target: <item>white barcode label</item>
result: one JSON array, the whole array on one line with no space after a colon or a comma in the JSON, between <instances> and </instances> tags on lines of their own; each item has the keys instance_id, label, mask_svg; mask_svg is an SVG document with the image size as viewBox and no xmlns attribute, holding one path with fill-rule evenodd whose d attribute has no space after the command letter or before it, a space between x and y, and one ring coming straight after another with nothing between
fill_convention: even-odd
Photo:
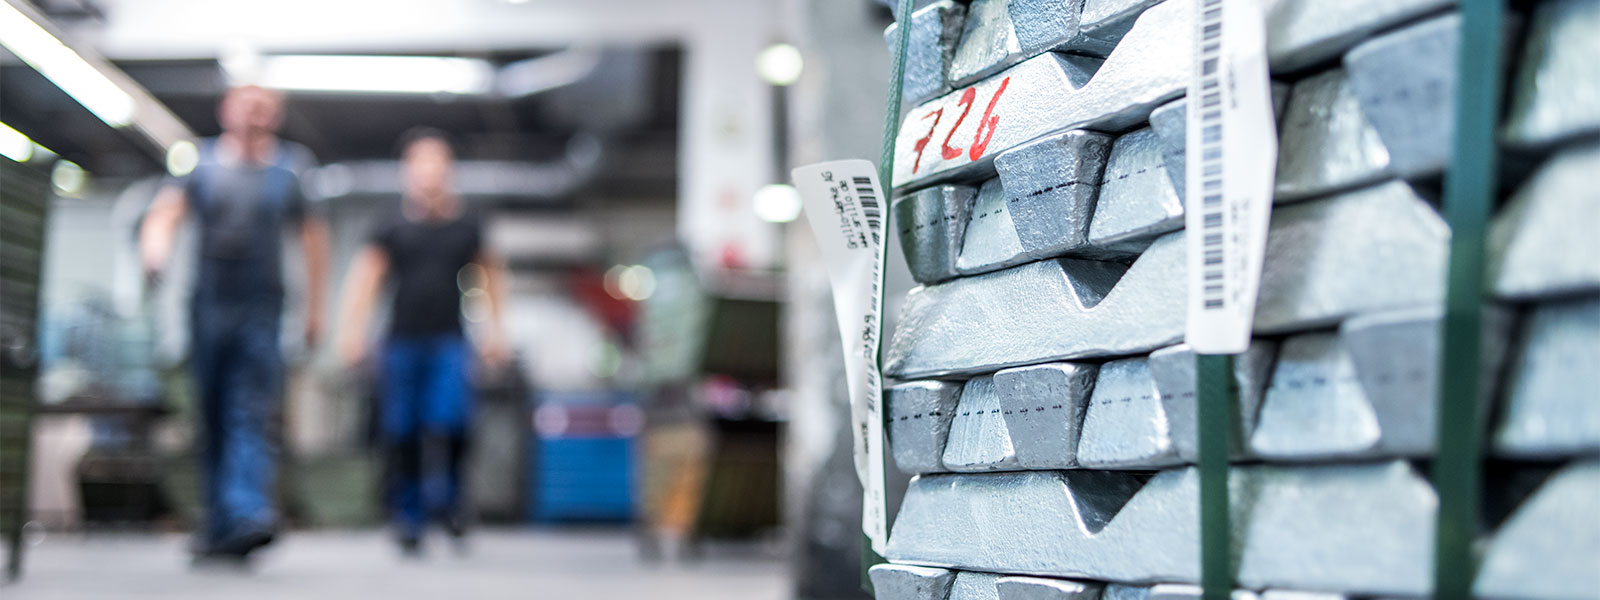
<instances>
[{"instance_id":1,"label":"white barcode label","mask_svg":"<svg viewBox=\"0 0 1600 600\"><path fill-rule=\"evenodd\" d=\"M1197 10L1193 77L1188 90L1187 128L1186 219L1189 285L1186 342L1199 354L1227 354L1243 352L1249 343L1269 220L1277 154L1277 138L1265 48L1264 12L1260 0L1192 0Z\"/></svg>"},{"instance_id":2,"label":"white barcode label","mask_svg":"<svg viewBox=\"0 0 1600 600\"><path fill-rule=\"evenodd\" d=\"M883 554L887 536L886 497L884 483L882 384L878 360L880 343L884 254L882 193L873 164L864 160L844 160L805 166L792 170L793 180L802 197L805 214L823 254L833 292L839 330L844 345L851 410L855 466L863 487L863 529L876 553Z\"/></svg>"}]
</instances>

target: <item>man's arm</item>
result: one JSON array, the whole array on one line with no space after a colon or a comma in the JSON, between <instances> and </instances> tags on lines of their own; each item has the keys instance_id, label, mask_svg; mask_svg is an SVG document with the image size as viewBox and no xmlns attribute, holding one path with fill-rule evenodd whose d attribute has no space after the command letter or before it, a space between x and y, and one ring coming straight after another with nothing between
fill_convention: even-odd
<instances>
[{"instance_id":1,"label":"man's arm","mask_svg":"<svg viewBox=\"0 0 1600 600\"><path fill-rule=\"evenodd\" d=\"M168 185L162 188L147 209L139 230L139 246L141 265L147 280L155 280L170 259L177 232L187 214L187 203L184 191L181 187Z\"/></svg>"},{"instance_id":2,"label":"man's arm","mask_svg":"<svg viewBox=\"0 0 1600 600\"><path fill-rule=\"evenodd\" d=\"M306 260L307 292L306 319L306 341L308 348L313 348L319 340L325 303L326 274L328 259L329 235L326 223L320 218L304 218L301 227L301 240Z\"/></svg>"},{"instance_id":3,"label":"man's arm","mask_svg":"<svg viewBox=\"0 0 1600 600\"><path fill-rule=\"evenodd\" d=\"M505 295L504 288L505 272L503 263L498 256L486 249L480 251L474 262L483 268L485 275L484 285L489 305L489 330L481 350L485 360L490 366L497 367L505 363L509 358L509 349L502 315Z\"/></svg>"},{"instance_id":4,"label":"man's arm","mask_svg":"<svg viewBox=\"0 0 1600 600\"><path fill-rule=\"evenodd\" d=\"M367 329L375 300L389 267L388 255L379 247L369 243L357 255L346 278L343 300L339 314L339 330L337 342L342 361L351 365L361 362L367 351Z\"/></svg>"}]
</instances>

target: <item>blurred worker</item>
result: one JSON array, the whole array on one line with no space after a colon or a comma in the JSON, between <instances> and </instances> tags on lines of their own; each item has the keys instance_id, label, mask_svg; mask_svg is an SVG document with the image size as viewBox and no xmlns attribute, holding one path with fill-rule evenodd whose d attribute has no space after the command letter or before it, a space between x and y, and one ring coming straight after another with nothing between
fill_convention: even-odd
<instances>
[{"instance_id":1,"label":"blurred worker","mask_svg":"<svg viewBox=\"0 0 1600 600\"><path fill-rule=\"evenodd\" d=\"M473 405L470 376L471 353L461 326L462 289L480 285L486 292L490 324L478 348L486 365L498 368L507 358L501 319L501 265L484 244L481 222L464 205L453 189L453 151L443 132L419 127L401 138L403 198L399 212L378 227L350 268L341 314L340 351L347 364L354 365L366 358L368 324L374 300L386 277L393 279L394 291L388 335L378 360L381 372L379 424L390 463L388 489L389 510L403 552L416 554L429 517L436 519L459 541L464 525L461 491ZM444 460L425 460L436 455L436 450Z\"/></svg>"},{"instance_id":2,"label":"blurred worker","mask_svg":"<svg viewBox=\"0 0 1600 600\"><path fill-rule=\"evenodd\" d=\"M285 103L280 93L251 85L228 90L218 109L222 135L200 142L200 163L189 173L169 178L147 211L140 230L141 261L148 281L155 283L170 257L180 224L192 213L198 222L198 262L192 301L190 362L197 389L202 441L200 452L206 521L195 546L197 558L242 558L273 540L278 522L274 502L277 445L269 427L280 403L284 374L279 335L284 296L282 228L298 226L306 261L306 347L314 347L320 329L328 230L303 191L299 175L313 160L307 148L277 138Z\"/></svg>"}]
</instances>

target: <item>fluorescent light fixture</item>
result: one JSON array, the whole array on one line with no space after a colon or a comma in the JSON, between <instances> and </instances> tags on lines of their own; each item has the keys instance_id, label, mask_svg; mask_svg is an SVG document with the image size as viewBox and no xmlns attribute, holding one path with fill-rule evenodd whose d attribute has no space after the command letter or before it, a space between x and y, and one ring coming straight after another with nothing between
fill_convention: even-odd
<instances>
[{"instance_id":1,"label":"fluorescent light fixture","mask_svg":"<svg viewBox=\"0 0 1600 600\"><path fill-rule=\"evenodd\" d=\"M183 140L175 143L167 149L165 160L168 172L174 176L181 177L189 174L198 166L200 155L197 147L192 141Z\"/></svg>"},{"instance_id":2,"label":"fluorescent light fixture","mask_svg":"<svg viewBox=\"0 0 1600 600\"><path fill-rule=\"evenodd\" d=\"M86 187L88 177L86 172L77 164L66 160L56 162L52 170L51 180L57 194L61 196L75 198L81 197Z\"/></svg>"},{"instance_id":3,"label":"fluorescent light fixture","mask_svg":"<svg viewBox=\"0 0 1600 600\"><path fill-rule=\"evenodd\" d=\"M132 123L135 116L135 103L134 98L92 65L8 1L0 1L0 43L110 126L120 128Z\"/></svg>"},{"instance_id":4,"label":"fluorescent light fixture","mask_svg":"<svg viewBox=\"0 0 1600 600\"><path fill-rule=\"evenodd\" d=\"M794 221L802 211L802 199L797 189L790 185L784 184L768 184L758 189L753 198L753 209L756 215L765 221L775 223L786 223Z\"/></svg>"},{"instance_id":5,"label":"fluorescent light fixture","mask_svg":"<svg viewBox=\"0 0 1600 600\"><path fill-rule=\"evenodd\" d=\"M758 54L756 64L759 75L770 84L777 86L788 86L797 82L803 72L803 57L799 49L792 45L784 43L778 43L767 47Z\"/></svg>"},{"instance_id":6,"label":"fluorescent light fixture","mask_svg":"<svg viewBox=\"0 0 1600 600\"><path fill-rule=\"evenodd\" d=\"M490 63L478 59L447 57L347 55L277 55L262 58L260 85L285 90L364 93L425 94L443 93L456 94L486 94L492 92L495 72Z\"/></svg>"},{"instance_id":7,"label":"fluorescent light fixture","mask_svg":"<svg viewBox=\"0 0 1600 600\"><path fill-rule=\"evenodd\" d=\"M0 155L19 163L24 163L32 158L34 145L31 140L21 133L0 122Z\"/></svg>"}]
</instances>

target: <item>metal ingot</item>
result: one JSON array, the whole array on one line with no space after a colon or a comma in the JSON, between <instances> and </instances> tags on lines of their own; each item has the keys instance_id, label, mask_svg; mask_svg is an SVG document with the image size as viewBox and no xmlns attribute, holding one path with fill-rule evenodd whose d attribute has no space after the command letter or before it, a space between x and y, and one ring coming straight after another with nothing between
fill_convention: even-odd
<instances>
[{"instance_id":1,"label":"metal ingot","mask_svg":"<svg viewBox=\"0 0 1600 600\"><path fill-rule=\"evenodd\" d=\"M1152 112L1149 120L1151 128L1155 131L1162 144L1162 154L1169 176L1181 201L1185 196L1186 168L1187 98L1180 98L1159 107ZM1283 121L1291 86L1275 81L1270 84L1276 121Z\"/></svg>"},{"instance_id":2,"label":"metal ingot","mask_svg":"<svg viewBox=\"0 0 1600 600\"><path fill-rule=\"evenodd\" d=\"M1106 44L1116 45L1128 34L1139 16L1145 11L1163 0L1085 0L1079 26L1086 35L1101 40Z\"/></svg>"},{"instance_id":3,"label":"metal ingot","mask_svg":"<svg viewBox=\"0 0 1600 600\"><path fill-rule=\"evenodd\" d=\"M1341 593L1296 591L1292 590L1265 590L1260 595L1260 600L1349 600L1349 596Z\"/></svg>"},{"instance_id":4,"label":"metal ingot","mask_svg":"<svg viewBox=\"0 0 1600 600\"><path fill-rule=\"evenodd\" d=\"M1168 421L1171 440L1183 462L1189 463L1198 462L1197 415L1195 354L1186 343L1156 350L1149 357L1150 368ZM1238 388L1236 429L1230 437L1233 457L1247 456L1249 438L1253 433L1262 398L1271 375L1277 352L1277 342L1255 338L1244 353L1236 357L1234 364L1234 381Z\"/></svg>"},{"instance_id":5,"label":"metal ingot","mask_svg":"<svg viewBox=\"0 0 1600 600\"><path fill-rule=\"evenodd\" d=\"M1595 401L1595 390L1600 390L1600 297L1590 297L1545 303L1533 307L1508 373L1507 401L1501 421L1494 438L1495 451L1502 455L1531 458L1591 454L1600 449L1600 402Z\"/></svg>"},{"instance_id":6,"label":"metal ingot","mask_svg":"<svg viewBox=\"0 0 1600 600\"><path fill-rule=\"evenodd\" d=\"M966 229L978 191L968 186L942 185L923 189L895 200L893 206L901 247L914 280L923 283L933 283L957 276L956 263L961 251Z\"/></svg>"},{"instance_id":7,"label":"metal ingot","mask_svg":"<svg viewBox=\"0 0 1600 600\"><path fill-rule=\"evenodd\" d=\"M1421 596L1429 592L1437 497L1429 483L1404 460L1372 464L1301 467L1258 467L1250 470L1257 484L1244 535L1238 580L1241 587L1339 590L1358 595L1387 594Z\"/></svg>"},{"instance_id":8,"label":"metal ingot","mask_svg":"<svg viewBox=\"0 0 1600 600\"><path fill-rule=\"evenodd\" d=\"M903 102L910 104L920 103L950 91L946 78L956 43L959 40L967 6L947 0L941 0L915 11L909 22L910 36L904 73ZM894 23L885 30L885 39L891 54L897 51L897 34L899 23Z\"/></svg>"},{"instance_id":9,"label":"metal ingot","mask_svg":"<svg viewBox=\"0 0 1600 600\"><path fill-rule=\"evenodd\" d=\"M892 16L897 20L901 19L899 12L899 0L879 0L880 3L886 5L890 10ZM940 0L914 0L913 7L913 14L917 11Z\"/></svg>"},{"instance_id":10,"label":"metal ingot","mask_svg":"<svg viewBox=\"0 0 1600 600\"><path fill-rule=\"evenodd\" d=\"M1591 0L1550 0L1536 5L1533 20L1511 94L1505 137L1509 143L1525 148L1542 147L1573 137L1600 132L1600 71L1593 62L1600 54L1600 4Z\"/></svg>"},{"instance_id":11,"label":"metal ingot","mask_svg":"<svg viewBox=\"0 0 1600 600\"><path fill-rule=\"evenodd\" d=\"M1024 251L1011 215L1006 192L999 179L991 179L983 184L980 188L966 228L960 254L956 264L956 271L964 276L992 271L1029 262L1029 258Z\"/></svg>"},{"instance_id":12,"label":"metal ingot","mask_svg":"<svg viewBox=\"0 0 1600 600\"><path fill-rule=\"evenodd\" d=\"M1515 599L1552 600L1594 597L1598 582L1595 565L1600 564L1600 511L1595 508L1596 490L1600 490L1600 463L1591 459L1568 465L1556 473L1519 507L1490 540L1474 586L1474 596L1488 600Z\"/></svg>"},{"instance_id":13,"label":"metal ingot","mask_svg":"<svg viewBox=\"0 0 1600 600\"><path fill-rule=\"evenodd\" d=\"M1109 361L1101 366L1084 419L1082 434L1077 451L1078 463L1085 468L1102 469L1151 469L1179 464L1181 460L1171 438L1170 425L1146 357Z\"/></svg>"},{"instance_id":14,"label":"metal ingot","mask_svg":"<svg viewBox=\"0 0 1600 600\"><path fill-rule=\"evenodd\" d=\"M1317 200L1276 207L1272 215L1254 325L1257 336L1328 327L1353 314L1439 303L1443 300L1444 271L1449 235L1448 228L1435 211L1405 183L1394 181Z\"/></svg>"},{"instance_id":15,"label":"metal ingot","mask_svg":"<svg viewBox=\"0 0 1600 600\"><path fill-rule=\"evenodd\" d=\"M1267 47L1270 66L1273 73L1287 73L1301 70L1336 58L1352 46L1380 31L1455 4L1455 0L1345 0L1334 2L1323 0L1268 0L1267 4Z\"/></svg>"},{"instance_id":16,"label":"metal ingot","mask_svg":"<svg viewBox=\"0 0 1600 600\"><path fill-rule=\"evenodd\" d=\"M886 563L880 563L869 568L868 574L872 581L876 600L946 600L956 577L955 572L944 569Z\"/></svg>"},{"instance_id":17,"label":"metal ingot","mask_svg":"<svg viewBox=\"0 0 1600 600\"><path fill-rule=\"evenodd\" d=\"M999 600L1099 600L1104 584L1097 582L1085 582L1060 579L1022 576L1007 576L999 579L997 585Z\"/></svg>"},{"instance_id":18,"label":"metal ingot","mask_svg":"<svg viewBox=\"0 0 1600 600\"><path fill-rule=\"evenodd\" d=\"M999 600L997 585L1000 575L989 573L962 571L957 574L954 584L951 589L949 600Z\"/></svg>"},{"instance_id":19,"label":"metal ingot","mask_svg":"<svg viewBox=\"0 0 1600 600\"><path fill-rule=\"evenodd\" d=\"M1348 352L1334 333L1311 333L1288 338L1282 343L1271 385L1266 392L1257 426L1250 440L1252 453L1267 459L1294 459L1323 458L1357 454L1377 446L1381 435L1378 418L1364 394ZM1432 400L1418 398L1419 403Z\"/></svg>"},{"instance_id":20,"label":"metal ingot","mask_svg":"<svg viewBox=\"0 0 1600 600\"><path fill-rule=\"evenodd\" d=\"M1091 37L1083 33L1080 26L1080 20L1085 0L1009 0L1008 5L1012 24L1023 55L1029 57L1048 51L1067 51L1095 56L1105 56L1115 47L1115 43Z\"/></svg>"},{"instance_id":21,"label":"metal ingot","mask_svg":"<svg viewBox=\"0 0 1600 600\"><path fill-rule=\"evenodd\" d=\"M1501 298L1523 301L1600 291L1600 235L1600 199L1590 178L1600 171L1600 145L1590 144L1559 153L1542 166L1518 191L1494 219L1489 234L1489 277L1495 294Z\"/></svg>"},{"instance_id":22,"label":"metal ingot","mask_svg":"<svg viewBox=\"0 0 1600 600\"><path fill-rule=\"evenodd\" d=\"M1080 130L1074 130L1050 135L999 154L994 162L1009 205L1010 216L1023 251L1032 259L1042 259L1086 251L1089 226L1093 217L1101 179L1111 147L1111 136Z\"/></svg>"},{"instance_id":23,"label":"metal ingot","mask_svg":"<svg viewBox=\"0 0 1600 600\"><path fill-rule=\"evenodd\" d=\"M1027 469L1063 469L1077 466L1077 450L1084 421L1084 413L1096 381L1097 365L1070 363L1051 363L1002 370L993 375L1004 418L1021 467Z\"/></svg>"},{"instance_id":24,"label":"metal ingot","mask_svg":"<svg viewBox=\"0 0 1600 600\"><path fill-rule=\"evenodd\" d=\"M1142 125L1155 107L1184 93L1190 76L1192 27L1189 6L1181 2L1166 2L1145 12L1121 44L1100 64L1099 59L1058 53L1043 54L993 76L912 109L905 118L897 140L894 179L895 187L908 189L943 180L981 180L993 171L993 156L1052 132L1076 129L1121 132Z\"/></svg>"},{"instance_id":25,"label":"metal ingot","mask_svg":"<svg viewBox=\"0 0 1600 600\"><path fill-rule=\"evenodd\" d=\"M895 562L984 571L1130 582L1195 581L1198 576L1198 475L1192 468L1160 472L1140 487L1141 477L1129 473L1106 471L1023 471L1006 473L925 475L913 479L892 530L885 556ZM1234 496L1243 499L1242 478L1235 476Z\"/></svg>"},{"instance_id":26,"label":"metal ingot","mask_svg":"<svg viewBox=\"0 0 1600 600\"><path fill-rule=\"evenodd\" d=\"M958 472L978 472L1020 469L1002 411L997 391L992 377L985 376L969 380L966 384L951 422L942 461L947 470Z\"/></svg>"},{"instance_id":27,"label":"metal ingot","mask_svg":"<svg viewBox=\"0 0 1600 600\"><path fill-rule=\"evenodd\" d=\"M1140 253L1155 237L1184 227L1184 206L1176 191L1166 168L1159 139L1152 129L1145 128L1121 136L1114 142L1102 179L1088 238L1090 245L1111 254L1130 255Z\"/></svg>"},{"instance_id":28,"label":"metal ingot","mask_svg":"<svg viewBox=\"0 0 1600 600\"><path fill-rule=\"evenodd\" d=\"M999 271L914 289L909 295L885 357L886 372L890 377L908 379L991 372L1008 367L1075 358L1142 353L1177 341L1184 329L1184 246L1181 234L1173 234L1159 240L1128 269L1117 263L1064 259L1037 262Z\"/></svg>"},{"instance_id":29,"label":"metal ingot","mask_svg":"<svg viewBox=\"0 0 1600 600\"><path fill-rule=\"evenodd\" d=\"M1436 174L1445 169L1452 147L1454 109L1453 100L1456 88L1456 60L1461 20L1459 14L1450 14L1388 33L1359 45L1344 56L1344 64L1363 110L1387 148L1393 172L1404 178L1414 178Z\"/></svg>"},{"instance_id":30,"label":"metal ingot","mask_svg":"<svg viewBox=\"0 0 1600 600\"><path fill-rule=\"evenodd\" d=\"M1008 6L1008 0L972 0L963 23L959 44L955 48L948 75L951 86L964 86L1015 64L1023 58L1022 50L1015 31Z\"/></svg>"},{"instance_id":31,"label":"metal ingot","mask_svg":"<svg viewBox=\"0 0 1600 600\"><path fill-rule=\"evenodd\" d=\"M1387 150L1377 132L1367 120L1343 69L1335 69L1303 80L1294 86L1280 130L1280 140L1274 201L1279 202L1298 200L1367 185L1386 178L1389 159Z\"/></svg>"},{"instance_id":32,"label":"metal ingot","mask_svg":"<svg viewBox=\"0 0 1600 600\"><path fill-rule=\"evenodd\" d=\"M950 426L962 394L963 384L958 382L918 381L896 385L888 388L886 396L889 414L889 440L896 466L904 473L913 474L944 471L942 459L947 443Z\"/></svg>"}]
</instances>

